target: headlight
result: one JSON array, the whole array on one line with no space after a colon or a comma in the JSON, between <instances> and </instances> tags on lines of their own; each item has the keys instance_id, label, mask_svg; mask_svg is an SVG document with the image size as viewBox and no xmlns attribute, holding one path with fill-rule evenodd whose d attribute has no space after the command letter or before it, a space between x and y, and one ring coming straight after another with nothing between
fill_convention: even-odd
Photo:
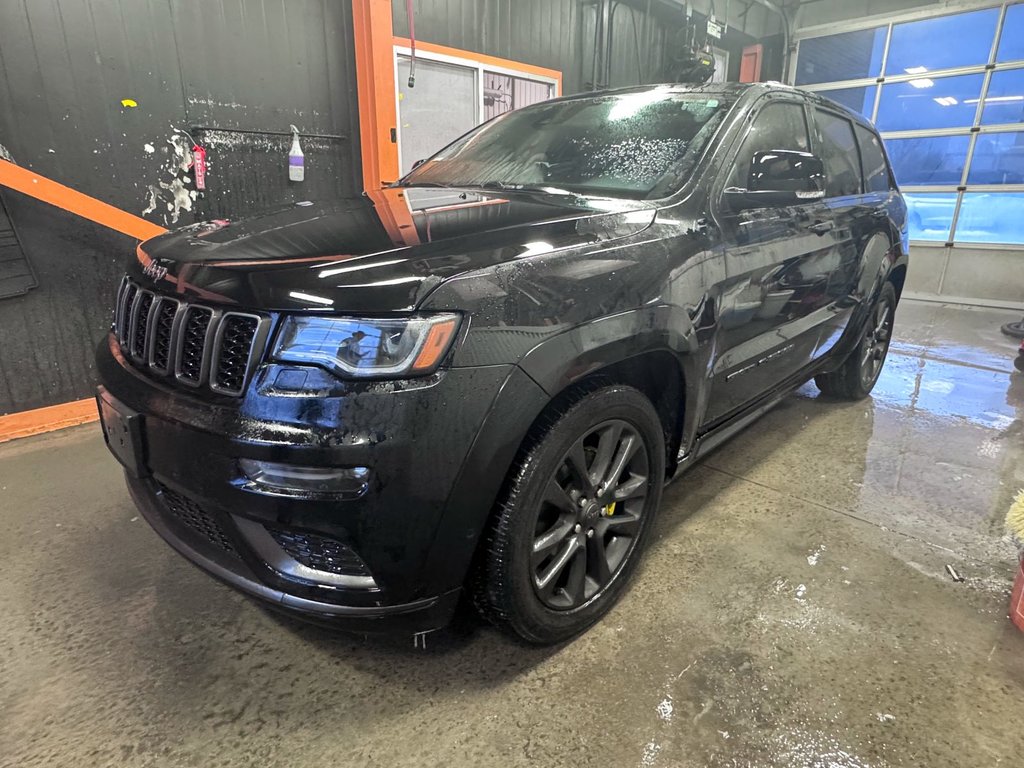
<instances>
[{"instance_id":1,"label":"headlight","mask_svg":"<svg viewBox=\"0 0 1024 768\"><path fill-rule=\"evenodd\" d=\"M274 350L274 358L279 361L320 365L342 376L365 378L396 378L413 375L426 375L436 370L455 337L460 317L454 313L391 319L328 317L287 317Z\"/></svg>"}]
</instances>

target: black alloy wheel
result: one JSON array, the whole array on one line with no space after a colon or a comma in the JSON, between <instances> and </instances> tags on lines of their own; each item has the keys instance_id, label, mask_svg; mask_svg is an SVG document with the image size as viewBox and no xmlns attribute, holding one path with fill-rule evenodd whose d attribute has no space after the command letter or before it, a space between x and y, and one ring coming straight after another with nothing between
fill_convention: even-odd
<instances>
[{"instance_id":1,"label":"black alloy wheel","mask_svg":"<svg viewBox=\"0 0 1024 768\"><path fill-rule=\"evenodd\" d=\"M516 638L538 645L560 642L582 632L603 616L625 592L655 517L665 479L665 429L649 398L627 385L594 383L562 395L537 419L520 450L482 540L468 591L482 616Z\"/></svg>"},{"instance_id":2,"label":"black alloy wheel","mask_svg":"<svg viewBox=\"0 0 1024 768\"><path fill-rule=\"evenodd\" d=\"M876 382L882 369L891 342L894 316L894 307L884 292L874 307L865 332L865 337L860 349L861 359L861 376L864 389L870 391Z\"/></svg>"},{"instance_id":3,"label":"black alloy wheel","mask_svg":"<svg viewBox=\"0 0 1024 768\"><path fill-rule=\"evenodd\" d=\"M894 320L897 301L894 285L887 281L882 287L871 309L857 346L836 370L815 376L814 381L823 394L833 397L850 400L858 400L868 396L877 382L885 362L893 336Z\"/></svg>"},{"instance_id":4,"label":"black alloy wheel","mask_svg":"<svg viewBox=\"0 0 1024 768\"><path fill-rule=\"evenodd\" d=\"M534 589L544 605L556 610L577 608L592 599L613 580L636 542L647 493L649 469L646 444L639 431L624 420L614 419L592 428L575 442L550 477L546 493L538 511L531 561Z\"/></svg>"}]
</instances>

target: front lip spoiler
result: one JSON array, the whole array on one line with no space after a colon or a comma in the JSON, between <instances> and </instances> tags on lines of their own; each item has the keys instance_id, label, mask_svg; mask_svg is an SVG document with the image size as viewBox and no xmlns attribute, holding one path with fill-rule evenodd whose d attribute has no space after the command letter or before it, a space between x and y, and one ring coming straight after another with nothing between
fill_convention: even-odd
<instances>
[{"instance_id":1,"label":"front lip spoiler","mask_svg":"<svg viewBox=\"0 0 1024 768\"><path fill-rule=\"evenodd\" d=\"M345 606L297 597L269 587L232 571L206 557L177 538L164 523L152 505L152 501L146 495L137 491L130 481L127 487L133 500L151 527L177 552L198 567L238 590L263 601L272 603L282 608L308 614L371 619L398 615L431 609L441 601L440 597L427 598L409 603L387 606Z\"/></svg>"}]
</instances>

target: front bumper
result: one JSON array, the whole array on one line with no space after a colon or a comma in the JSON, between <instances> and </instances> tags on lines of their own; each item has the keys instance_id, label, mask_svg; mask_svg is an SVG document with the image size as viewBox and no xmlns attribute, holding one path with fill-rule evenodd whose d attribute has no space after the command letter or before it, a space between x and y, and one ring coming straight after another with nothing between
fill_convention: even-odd
<instances>
[{"instance_id":1,"label":"front bumper","mask_svg":"<svg viewBox=\"0 0 1024 768\"><path fill-rule=\"evenodd\" d=\"M236 588L275 607L359 631L401 628L424 632L448 621L482 530L507 469L530 423L547 401L543 391L514 365L451 369L416 385L380 382L343 385L314 397L276 391L282 366L264 365L242 398L225 398L182 391L144 376L125 361L114 339L107 337L98 350L97 363L104 390L143 417L143 478L129 477L129 490L146 519L171 546L205 571ZM261 554L243 529L254 524L323 537L351 548L372 575L373 588L351 588L290 576ZM370 466L370 490L358 499L327 500L257 493L240 475L239 458L308 466ZM167 503L170 498L194 511L186 525Z\"/></svg>"}]
</instances>

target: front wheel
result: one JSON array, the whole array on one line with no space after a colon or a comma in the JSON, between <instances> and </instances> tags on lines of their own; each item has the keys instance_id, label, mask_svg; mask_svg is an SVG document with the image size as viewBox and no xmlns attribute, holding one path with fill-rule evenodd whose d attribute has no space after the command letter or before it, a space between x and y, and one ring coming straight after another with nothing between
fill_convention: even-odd
<instances>
[{"instance_id":1,"label":"front wheel","mask_svg":"<svg viewBox=\"0 0 1024 768\"><path fill-rule=\"evenodd\" d=\"M887 282L882 288L865 326L862 337L856 348L842 366L832 373L815 376L815 383L823 394L843 399L858 400L868 396L876 384L887 356L892 336L896 303L896 294L892 283Z\"/></svg>"},{"instance_id":2,"label":"front wheel","mask_svg":"<svg viewBox=\"0 0 1024 768\"><path fill-rule=\"evenodd\" d=\"M535 644L550 644L572 637L595 623L619 599L636 564L659 504L665 473L664 438L660 420L649 400L635 388L613 384L585 394L545 415L533 430L512 471L484 543L472 591L476 607L488 619L510 634Z\"/></svg>"}]
</instances>

